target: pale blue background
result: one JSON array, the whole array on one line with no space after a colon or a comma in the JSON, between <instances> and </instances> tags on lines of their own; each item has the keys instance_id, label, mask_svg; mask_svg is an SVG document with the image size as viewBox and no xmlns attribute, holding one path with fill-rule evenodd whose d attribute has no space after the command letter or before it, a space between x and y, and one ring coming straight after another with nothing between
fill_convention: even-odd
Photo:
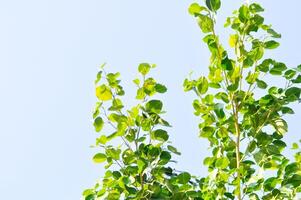
<instances>
[{"instance_id":1,"label":"pale blue background","mask_svg":"<svg viewBox=\"0 0 301 200\"><path fill-rule=\"evenodd\" d=\"M152 74L167 85L169 89L167 95L163 98L166 103L167 118L173 125L170 134L174 143L183 153L177 167L201 175L206 172L201 163L206 151L206 141L197 137L197 119L193 116L191 107L192 95L182 93L182 81L191 70L202 73L207 73L208 53L206 47L201 41L202 36L193 18L187 14L187 7L193 1L187 0L154 0L150 1L140 0L25 0L0 0L0 93L0 199L11 200L75 200L80 198L83 189L92 185L102 174L102 166L94 165L91 160L94 150L89 148L96 136L91 125L91 112L95 101L93 81L99 64L106 61L113 71L122 71L123 82L129 90L129 94L133 94L130 81L135 77L137 64L141 62L157 63L158 67ZM294 67L301 62L300 52L301 40L300 36L301 2L297 0L275 1L261 1L266 8L266 20L274 25L283 35L281 48L272 53L274 57ZM301 137L299 124L301 116L300 104L296 109L296 115L289 118L290 131L286 139L290 142ZM224 20L224 16L230 14L232 9L236 8L241 1L235 0L225 1L219 19Z\"/></svg>"}]
</instances>

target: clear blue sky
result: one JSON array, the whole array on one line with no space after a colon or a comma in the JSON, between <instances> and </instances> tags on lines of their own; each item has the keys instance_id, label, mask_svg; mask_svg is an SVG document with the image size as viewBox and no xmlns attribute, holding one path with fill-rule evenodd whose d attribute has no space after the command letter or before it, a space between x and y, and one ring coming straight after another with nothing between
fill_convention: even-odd
<instances>
[{"instance_id":1,"label":"clear blue sky","mask_svg":"<svg viewBox=\"0 0 301 200\"><path fill-rule=\"evenodd\" d=\"M191 70L203 74L207 73L208 52L201 40L202 36L194 20L187 13L187 7L193 1L187 0L155 0L149 1L133 0L129 1L117 0L1 0L0 4L0 92L0 199L15 200L75 200L80 198L83 189L92 185L103 173L102 165L94 165L91 160L94 150L88 147L94 143L96 135L93 131L91 119L91 112L95 101L93 81L99 64L107 62L113 71L121 71L123 80L129 94L133 94L131 87L131 81L135 76L138 63L143 62L157 63L158 67L152 74L168 86L169 90L164 98L167 114L166 118L174 125L170 133L174 144L183 152L177 167L201 175L206 172L201 163L206 151L206 141L197 137L197 119L193 116L191 107L192 95L182 93L182 81ZM273 24L276 29L282 33L281 47L271 55L293 67L301 62L300 49L301 43L300 12L301 2L297 0L275 1L262 0L262 4L266 7L266 21ZM301 110L299 105L296 109L297 114L289 118L290 131L286 138L288 142L301 138L300 128ZM243 1L234 0L228 1L224 0L220 21Z\"/></svg>"}]
</instances>

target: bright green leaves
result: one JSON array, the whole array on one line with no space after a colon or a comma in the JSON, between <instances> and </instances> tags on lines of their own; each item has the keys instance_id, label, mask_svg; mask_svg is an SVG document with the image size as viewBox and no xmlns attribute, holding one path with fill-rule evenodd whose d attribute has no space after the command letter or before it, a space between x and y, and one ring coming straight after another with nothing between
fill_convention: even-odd
<instances>
[{"instance_id":1,"label":"bright green leaves","mask_svg":"<svg viewBox=\"0 0 301 200\"><path fill-rule=\"evenodd\" d=\"M183 87L185 92L189 91L193 89L195 85L195 82L193 81L191 81L187 79L185 79L183 83Z\"/></svg>"},{"instance_id":2,"label":"bright green leaves","mask_svg":"<svg viewBox=\"0 0 301 200\"><path fill-rule=\"evenodd\" d=\"M197 82L196 84L196 88L199 94L205 94L208 90L209 87L207 79L204 77L200 77Z\"/></svg>"},{"instance_id":3,"label":"bright green leaves","mask_svg":"<svg viewBox=\"0 0 301 200\"><path fill-rule=\"evenodd\" d=\"M251 84L255 83L259 75L259 73L257 72L253 73L249 72L246 78L246 82L249 84Z\"/></svg>"},{"instance_id":4,"label":"bright green leaves","mask_svg":"<svg viewBox=\"0 0 301 200\"><path fill-rule=\"evenodd\" d=\"M284 77L289 80L293 78L296 74L296 71L291 69L287 70L284 74Z\"/></svg>"},{"instance_id":5,"label":"bright green leaves","mask_svg":"<svg viewBox=\"0 0 301 200\"><path fill-rule=\"evenodd\" d=\"M257 66L257 69L260 71L265 73L269 71L270 70L270 66L275 62L271 59L266 59L262 61L262 63Z\"/></svg>"},{"instance_id":6,"label":"bright green leaves","mask_svg":"<svg viewBox=\"0 0 301 200\"><path fill-rule=\"evenodd\" d=\"M250 12L248 6L244 5L242 5L239 9L239 20L244 23L245 23L249 20L250 16Z\"/></svg>"},{"instance_id":7,"label":"bright green leaves","mask_svg":"<svg viewBox=\"0 0 301 200\"><path fill-rule=\"evenodd\" d=\"M161 84L158 84L158 82L155 86L155 88L156 92L161 93L165 93L167 90L166 86L165 86Z\"/></svg>"},{"instance_id":8,"label":"bright green leaves","mask_svg":"<svg viewBox=\"0 0 301 200\"><path fill-rule=\"evenodd\" d=\"M106 154L108 157L113 159L114 160L119 160L120 158L121 151L120 149L116 149L111 147L106 149Z\"/></svg>"},{"instance_id":9,"label":"bright green leaves","mask_svg":"<svg viewBox=\"0 0 301 200\"><path fill-rule=\"evenodd\" d=\"M301 88L295 87L290 87L292 88L288 88L285 92L285 96L287 97L288 101L293 102L299 100L300 100L301 90Z\"/></svg>"},{"instance_id":10,"label":"bright green leaves","mask_svg":"<svg viewBox=\"0 0 301 200\"><path fill-rule=\"evenodd\" d=\"M214 12L216 12L221 6L221 1L219 0L206 0L206 5L208 8L210 10Z\"/></svg>"},{"instance_id":11,"label":"bright green leaves","mask_svg":"<svg viewBox=\"0 0 301 200\"><path fill-rule=\"evenodd\" d=\"M110 87L109 87L104 84L101 85L97 87L96 88L96 95L98 99L102 101L106 101L111 100L113 96L111 91Z\"/></svg>"},{"instance_id":12,"label":"bright green leaves","mask_svg":"<svg viewBox=\"0 0 301 200\"><path fill-rule=\"evenodd\" d=\"M102 130L104 123L103 119L101 117L97 117L94 121L93 126L94 124L95 130L96 132L100 132Z\"/></svg>"},{"instance_id":13,"label":"bright green leaves","mask_svg":"<svg viewBox=\"0 0 301 200\"><path fill-rule=\"evenodd\" d=\"M225 56L221 63L221 65L222 69L227 70L229 71L233 69L233 65L232 60L229 59L228 56Z\"/></svg>"},{"instance_id":14,"label":"bright green leaves","mask_svg":"<svg viewBox=\"0 0 301 200\"><path fill-rule=\"evenodd\" d=\"M182 154L174 147L170 145L167 146L167 147L169 151L175 154L180 155Z\"/></svg>"},{"instance_id":15,"label":"bright green leaves","mask_svg":"<svg viewBox=\"0 0 301 200\"><path fill-rule=\"evenodd\" d=\"M215 163L215 167L217 167L219 169L224 169L228 167L230 163L228 159L229 158L223 157L219 158L218 157Z\"/></svg>"},{"instance_id":16,"label":"bright green leaves","mask_svg":"<svg viewBox=\"0 0 301 200\"><path fill-rule=\"evenodd\" d=\"M166 131L161 129L159 129L152 132L152 138L159 141L164 142L166 142L169 138L169 137Z\"/></svg>"},{"instance_id":17,"label":"bright green leaves","mask_svg":"<svg viewBox=\"0 0 301 200\"><path fill-rule=\"evenodd\" d=\"M266 49L273 49L277 48L280 44L277 42L273 40L269 41L268 41L264 43Z\"/></svg>"},{"instance_id":18,"label":"bright green leaves","mask_svg":"<svg viewBox=\"0 0 301 200\"><path fill-rule=\"evenodd\" d=\"M273 177L266 179L263 185L264 189L265 192L270 191L271 191L275 188L279 181L276 177Z\"/></svg>"},{"instance_id":19,"label":"bright green leaves","mask_svg":"<svg viewBox=\"0 0 301 200\"><path fill-rule=\"evenodd\" d=\"M208 33L213 31L213 22L211 18L209 16L205 15L198 15L197 18L199 27L200 27L203 33Z\"/></svg>"},{"instance_id":20,"label":"bright green leaves","mask_svg":"<svg viewBox=\"0 0 301 200\"><path fill-rule=\"evenodd\" d=\"M96 82L96 95L99 101L97 102L93 112L94 126L96 132L101 132L104 128L105 121L109 126L105 128L106 134L102 134L96 138L96 143L95 147L103 149L102 153L98 153L92 158L95 163L107 163L104 167L106 170L105 175L101 184L97 184L94 188L87 190L83 194L85 199L94 199L98 198L111 199L141 199L147 196L149 199L169 199L172 197L180 198L192 189L197 190L196 185L193 185L191 175L187 173L179 173L171 168L166 166L172 159L171 153L180 155L180 152L174 147L170 145L168 132L157 127L170 127L169 123L160 116L164 114L162 101L155 99L148 99L152 96L159 93L164 93L168 90L165 85L158 83L153 77L147 77L151 68L155 66L145 63L139 65L138 70L143 78L133 80L134 84L138 87L137 92L137 98L140 102L125 113L124 114L125 106L120 96L124 94L119 78L120 73L106 73L104 70L98 73ZM186 186L180 191L171 192L166 183L174 185L172 187ZM189 193L189 196L198 195L198 191L193 194ZM114 164L114 171L109 170ZM193 87L197 87L195 81Z\"/></svg>"},{"instance_id":21,"label":"bright green leaves","mask_svg":"<svg viewBox=\"0 0 301 200\"><path fill-rule=\"evenodd\" d=\"M143 63L139 65L138 70L143 76L143 80L137 79L133 80L133 81L138 88L137 92L136 99L140 100L144 100L148 97L150 97L156 94L157 93L165 93L167 90L166 86L165 86L162 84L156 82L156 80L150 77L151 78L146 78L146 75L149 73L150 69L155 67L155 65L151 65L147 63Z\"/></svg>"},{"instance_id":22,"label":"bright green leaves","mask_svg":"<svg viewBox=\"0 0 301 200\"><path fill-rule=\"evenodd\" d=\"M265 11L264 10L260 5L256 3L252 3L249 7L250 11L254 13L261 12Z\"/></svg>"},{"instance_id":23,"label":"bright green leaves","mask_svg":"<svg viewBox=\"0 0 301 200\"><path fill-rule=\"evenodd\" d=\"M217 103L219 104L215 104L214 109L214 111L216 115L219 119L223 119L225 116L225 114L223 108L223 104Z\"/></svg>"},{"instance_id":24,"label":"bright green leaves","mask_svg":"<svg viewBox=\"0 0 301 200\"><path fill-rule=\"evenodd\" d=\"M237 43L239 38L237 37L240 37L236 34L232 34L234 35L230 35L229 42L230 47L234 48L235 47Z\"/></svg>"},{"instance_id":25,"label":"bright green leaves","mask_svg":"<svg viewBox=\"0 0 301 200\"><path fill-rule=\"evenodd\" d=\"M177 179L178 183L182 184L186 184L190 181L191 177L191 176L188 172L184 172L180 174L177 176Z\"/></svg>"},{"instance_id":26,"label":"bright green leaves","mask_svg":"<svg viewBox=\"0 0 301 200\"><path fill-rule=\"evenodd\" d=\"M256 80L257 86L262 89L266 89L268 87L267 83L261 80L257 79Z\"/></svg>"},{"instance_id":27,"label":"bright green leaves","mask_svg":"<svg viewBox=\"0 0 301 200\"><path fill-rule=\"evenodd\" d=\"M283 185L289 186L295 188L299 187L301 184L301 175L297 174L294 174L293 176L287 179L283 182Z\"/></svg>"},{"instance_id":28,"label":"bright green leaves","mask_svg":"<svg viewBox=\"0 0 301 200\"><path fill-rule=\"evenodd\" d=\"M161 165L166 165L171 159L171 154L170 153L166 151L162 151L162 153L160 155L160 159L158 163Z\"/></svg>"},{"instance_id":29,"label":"bright green leaves","mask_svg":"<svg viewBox=\"0 0 301 200\"><path fill-rule=\"evenodd\" d=\"M151 68L150 64L146 63L141 63L138 67L138 71L143 75L149 74L147 73L149 72Z\"/></svg>"},{"instance_id":30,"label":"bright green leaves","mask_svg":"<svg viewBox=\"0 0 301 200\"><path fill-rule=\"evenodd\" d=\"M195 16L197 19L198 24L203 33L208 33L213 32L213 29L214 23L211 17L210 18L209 10L205 7L198 5L200 4L194 3L192 4L191 4L188 10L190 14ZM219 0L210 0L214 3L220 2L219 1ZM214 4L215 7L219 5ZM213 7L211 5L210 8L208 7L209 9ZM205 12L202 12L203 11Z\"/></svg>"},{"instance_id":31,"label":"bright green leaves","mask_svg":"<svg viewBox=\"0 0 301 200\"><path fill-rule=\"evenodd\" d=\"M120 99L116 98L114 98L112 102L112 106L108 109L111 111L119 111L124 107L122 101Z\"/></svg>"},{"instance_id":32,"label":"bright green leaves","mask_svg":"<svg viewBox=\"0 0 301 200\"><path fill-rule=\"evenodd\" d=\"M96 154L93 158L93 161L96 163L102 163L106 161L107 157L106 155L102 153L100 153Z\"/></svg>"},{"instance_id":33,"label":"bright green leaves","mask_svg":"<svg viewBox=\"0 0 301 200\"><path fill-rule=\"evenodd\" d=\"M150 100L150 101L146 103L145 108L147 112L153 113L160 114L161 110L162 112L163 103L159 100Z\"/></svg>"},{"instance_id":34,"label":"bright green leaves","mask_svg":"<svg viewBox=\"0 0 301 200\"><path fill-rule=\"evenodd\" d=\"M207 10L205 7L201 6L197 3L193 3L189 6L188 11L191 15L196 15L200 13L201 11L206 10Z\"/></svg>"},{"instance_id":35,"label":"bright green leaves","mask_svg":"<svg viewBox=\"0 0 301 200\"><path fill-rule=\"evenodd\" d=\"M273 126L277 132L278 133L281 135L285 134L288 130L288 126L286 121L280 118L273 120L272 123Z\"/></svg>"},{"instance_id":36,"label":"bright green leaves","mask_svg":"<svg viewBox=\"0 0 301 200\"><path fill-rule=\"evenodd\" d=\"M268 29L267 30L267 34L268 32L271 36L272 37L277 38L281 38L281 34L278 33L274 30L270 28Z\"/></svg>"},{"instance_id":37,"label":"bright green leaves","mask_svg":"<svg viewBox=\"0 0 301 200\"><path fill-rule=\"evenodd\" d=\"M142 173L146 167L147 165L147 164L144 160L140 159L137 161L138 171L138 173Z\"/></svg>"},{"instance_id":38,"label":"bright green leaves","mask_svg":"<svg viewBox=\"0 0 301 200\"><path fill-rule=\"evenodd\" d=\"M183 86L185 91L192 91L198 96L193 102L194 114L200 118L199 129L200 137L206 138L209 142L212 154L204 160L204 164L209 168L209 176L199 179L186 172L179 173L167 165L172 162L172 154L180 155L179 151L170 144L168 132L161 127L170 127L169 123L163 119L163 102L152 98L155 94L167 92L167 88L148 75L153 65L142 63L137 67L141 76L133 81L137 89L137 105L128 110L121 97L124 93L119 79L120 73L106 73L103 68L97 75L95 82L98 101L93 112L94 126L96 132L106 132L97 136L95 147L104 149L92 157L95 163L106 163L105 167L106 171L102 184L98 184L93 188L84 192L85 200L100 199L184 199L242 199L238 196L253 199L293 199L295 193L300 191L301 179L301 151L295 155L295 162L291 163L281 153L287 146L283 139L283 135L288 131L287 122L282 118L284 114L294 114L294 110L288 106L291 102L300 101L301 89L295 85L301 83L301 65L293 69L287 69L286 65L269 58L262 60L266 49L276 49L280 44L272 38L281 38L280 34L273 30L270 25L266 25L264 19L259 13L265 10L257 3L243 5L228 18L225 26L231 27L233 31L228 41L231 48L229 53L220 41L221 37L215 34L214 27L217 19L216 13L221 7L221 0L205 0L207 8L194 2L188 9L190 14L196 17L201 31L206 34L203 40L207 45L211 54L208 77L200 76L196 79L185 79ZM270 75L275 75L287 81L285 87L275 86L271 87L265 78ZM276 170L274 177L264 173L264 170ZM258 89L264 89L261 93L257 94ZM264 38L260 36L261 32L265 33ZM299 151L298 147L294 144L294 149ZM114 171L109 170L114 165ZM108 127L104 127L105 122Z\"/></svg>"},{"instance_id":39,"label":"bright green leaves","mask_svg":"<svg viewBox=\"0 0 301 200\"><path fill-rule=\"evenodd\" d=\"M279 62L275 62L273 67L272 68L269 73L273 75L282 75L282 72L287 69L286 65L283 63Z\"/></svg>"}]
</instances>

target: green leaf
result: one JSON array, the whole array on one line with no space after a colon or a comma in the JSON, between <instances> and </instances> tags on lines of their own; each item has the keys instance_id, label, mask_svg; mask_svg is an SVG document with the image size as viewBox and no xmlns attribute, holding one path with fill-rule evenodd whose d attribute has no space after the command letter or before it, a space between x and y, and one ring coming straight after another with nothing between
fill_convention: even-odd
<instances>
[{"instance_id":1,"label":"green leaf","mask_svg":"<svg viewBox=\"0 0 301 200\"><path fill-rule=\"evenodd\" d=\"M270 71L270 74L275 75L282 75L282 72L287 69L286 65L285 64L280 62L276 62L273 67Z\"/></svg>"},{"instance_id":2,"label":"green leaf","mask_svg":"<svg viewBox=\"0 0 301 200\"><path fill-rule=\"evenodd\" d=\"M94 121L93 126L94 124L95 130L96 132L100 132L102 130L104 123L103 119L101 117L97 117Z\"/></svg>"},{"instance_id":3,"label":"green leaf","mask_svg":"<svg viewBox=\"0 0 301 200\"><path fill-rule=\"evenodd\" d=\"M140 88L137 90L136 99L140 100L144 99L146 95L143 88Z\"/></svg>"},{"instance_id":4,"label":"green leaf","mask_svg":"<svg viewBox=\"0 0 301 200\"><path fill-rule=\"evenodd\" d=\"M299 145L297 143L293 143L292 146L293 151L294 150L299 149Z\"/></svg>"},{"instance_id":5,"label":"green leaf","mask_svg":"<svg viewBox=\"0 0 301 200\"><path fill-rule=\"evenodd\" d=\"M94 82L96 84L101 80L102 76L102 71L99 71L97 74L96 78Z\"/></svg>"},{"instance_id":6,"label":"green leaf","mask_svg":"<svg viewBox=\"0 0 301 200\"><path fill-rule=\"evenodd\" d=\"M146 63L141 63L138 67L138 71L143 75L149 74L147 73L149 72L151 67L150 64Z\"/></svg>"},{"instance_id":7,"label":"green leaf","mask_svg":"<svg viewBox=\"0 0 301 200\"><path fill-rule=\"evenodd\" d=\"M186 184L190 181L191 177L191 176L188 172L184 172L180 174L177 176L177 179L178 183L182 184Z\"/></svg>"},{"instance_id":8,"label":"green leaf","mask_svg":"<svg viewBox=\"0 0 301 200\"><path fill-rule=\"evenodd\" d=\"M205 7L201 6L197 3L193 3L189 6L188 11L191 15L199 14L201 11L206 9Z\"/></svg>"},{"instance_id":9,"label":"green leaf","mask_svg":"<svg viewBox=\"0 0 301 200\"><path fill-rule=\"evenodd\" d=\"M192 81L187 80L189 79L185 79L183 83L183 87L185 92L192 90L194 87L194 82Z\"/></svg>"},{"instance_id":10,"label":"green leaf","mask_svg":"<svg viewBox=\"0 0 301 200\"><path fill-rule=\"evenodd\" d=\"M265 72L265 73L269 71L271 63L272 64L273 64L273 60L271 59L265 59L261 64L256 67L260 70L258 71L264 72Z\"/></svg>"},{"instance_id":11,"label":"green leaf","mask_svg":"<svg viewBox=\"0 0 301 200\"><path fill-rule=\"evenodd\" d=\"M267 83L261 80L257 79L256 82L257 82L257 86L262 89L266 89L268 87Z\"/></svg>"},{"instance_id":12,"label":"green leaf","mask_svg":"<svg viewBox=\"0 0 301 200\"><path fill-rule=\"evenodd\" d=\"M276 186L278 182L278 179L276 177L273 177L266 179L263 186L264 186L264 191L272 191Z\"/></svg>"},{"instance_id":13,"label":"green leaf","mask_svg":"<svg viewBox=\"0 0 301 200\"><path fill-rule=\"evenodd\" d=\"M149 100L151 101L147 102L145 108L146 106L146 111L148 112L152 112L158 114L162 111L163 104L162 103L160 100Z\"/></svg>"},{"instance_id":14,"label":"green leaf","mask_svg":"<svg viewBox=\"0 0 301 200\"><path fill-rule=\"evenodd\" d=\"M230 163L228 159L229 158L223 157L219 158L218 157L215 164L215 168L216 167L220 169L224 169L228 167Z\"/></svg>"},{"instance_id":15,"label":"green leaf","mask_svg":"<svg viewBox=\"0 0 301 200\"><path fill-rule=\"evenodd\" d=\"M242 5L239 10L239 20L244 23L250 18L249 8L245 5Z\"/></svg>"},{"instance_id":16,"label":"green leaf","mask_svg":"<svg viewBox=\"0 0 301 200\"><path fill-rule=\"evenodd\" d=\"M300 99L301 92L301 88L296 87L292 87L290 88L285 91L285 95L289 100L290 101L295 101Z\"/></svg>"},{"instance_id":17,"label":"green leaf","mask_svg":"<svg viewBox=\"0 0 301 200\"><path fill-rule=\"evenodd\" d=\"M159 165L160 163L160 165L164 165L168 163L169 162L171 158L171 154L170 153L166 151L162 151L160 155Z\"/></svg>"},{"instance_id":18,"label":"green leaf","mask_svg":"<svg viewBox=\"0 0 301 200\"><path fill-rule=\"evenodd\" d=\"M180 155L182 154L174 147L170 145L167 146L167 147L169 151L170 151L175 154Z\"/></svg>"},{"instance_id":19,"label":"green leaf","mask_svg":"<svg viewBox=\"0 0 301 200\"><path fill-rule=\"evenodd\" d=\"M219 119L223 119L225 116L225 114L223 110L223 104L219 103L218 103L214 105L214 111L216 115Z\"/></svg>"},{"instance_id":20,"label":"green leaf","mask_svg":"<svg viewBox=\"0 0 301 200\"><path fill-rule=\"evenodd\" d=\"M294 70L289 69L289 70L286 71L284 75L285 78L289 80L293 78L296 74L297 72Z\"/></svg>"},{"instance_id":21,"label":"green leaf","mask_svg":"<svg viewBox=\"0 0 301 200\"><path fill-rule=\"evenodd\" d=\"M155 86L155 88L156 92L161 93L165 93L167 90L166 86L165 86L161 84L158 84L158 82Z\"/></svg>"},{"instance_id":22,"label":"green leaf","mask_svg":"<svg viewBox=\"0 0 301 200\"><path fill-rule=\"evenodd\" d=\"M168 140L169 137L166 131L161 129L159 129L152 132L152 134L153 137L152 138L156 140L164 142Z\"/></svg>"},{"instance_id":23,"label":"green leaf","mask_svg":"<svg viewBox=\"0 0 301 200\"><path fill-rule=\"evenodd\" d=\"M295 114L295 112L293 111L294 110L288 107L282 107L281 112L284 114Z\"/></svg>"},{"instance_id":24,"label":"green leaf","mask_svg":"<svg viewBox=\"0 0 301 200\"><path fill-rule=\"evenodd\" d=\"M301 75L298 75L297 78L292 80L292 83L301 83Z\"/></svg>"},{"instance_id":25,"label":"green leaf","mask_svg":"<svg viewBox=\"0 0 301 200\"><path fill-rule=\"evenodd\" d=\"M105 154L101 153L96 153L98 154L94 155L93 160L95 163L101 163L105 162L107 158Z\"/></svg>"},{"instance_id":26,"label":"green leaf","mask_svg":"<svg viewBox=\"0 0 301 200\"><path fill-rule=\"evenodd\" d=\"M234 35L230 35L229 42L230 47L234 48L235 47L237 43L239 38L237 37L240 37L236 34L232 34Z\"/></svg>"},{"instance_id":27,"label":"green leaf","mask_svg":"<svg viewBox=\"0 0 301 200\"><path fill-rule=\"evenodd\" d=\"M230 85L226 88L230 91L233 92L237 90L239 85L237 81L236 83Z\"/></svg>"},{"instance_id":28,"label":"green leaf","mask_svg":"<svg viewBox=\"0 0 301 200\"><path fill-rule=\"evenodd\" d=\"M258 12L263 12L264 10L260 5L256 3L252 3L249 7L251 12L255 13Z\"/></svg>"},{"instance_id":29,"label":"green leaf","mask_svg":"<svg viewBox=\"0 0 301 200\"><path fill-rule=\"evenodd\" d=\"M104 84L102 85L101 85L97 87L96 88L96 95L99 100L103 101L107 101L112 99L112 95L113 96L110 88Z\"/></svg>"},{"instance_id":30,"label":"green leaf","mask_svg":"<svg viewBox=\"0 0 301 200\"><path fill-rule=\"evenodd\" d=\"M209 85L207 79L204 77L200 77L198 81L197 82L197 86L196 84L197 90L200 94L205 94L208 90Z\"/></svg>"},{"instance_id":31,"label":"green leaf","mask_svg":"<svg viewBox=\"0 0 301 200\"><path fill-rule=\"evenodd\" d=\"M288 164L285 168L285 175L288 176L289 176L295 173L300 170L299 165L298 163L294 162L295 163Z\"/></svg>"},{"instance_id":32,"label":"green leaf","mask_svg":"<svg viewBox=\"0 0 301 200\"><path fill-rule=\"evenodd\" d=\"M301 72L301 65L298 65L297 68L295 68L296 71Z\"/></svg>"},{"instance_id":33,"label":"green leaf","mask_svg":"<svg viewBox=\"0 0 301 200\"><path fill-rule=\"evenodd\" d=\"M93 194L91 194L87 196L86 195L85 200L95 200L96 196Z\"/></svg>"},{"instance_id":34,"label":"green leaf","mask_svg":"<svg viewBox=\"0 0 301 200\"><path fill-rule=\"evenodd\" d=\"M95 119L100 113L99 109L102 105L104 103L100 102L96 102L93 113L93 119Z\"/></svg>"},{"instance_id":35,"label":"green leaf","mask_svg":"<svg viewBox=\"0 0 301 200\"><path fill-rule=\"evenodd\" d=\"M233 69L233 65L232 62L228 57L227 55L222 61L221 64L222 69L227 70L229 71Z\"/></svg>"},{"instance_id":36,"label":"green leaf","mask_svg":"<svg viewBox=\"0 0 301 200\"><path fill-rule=\"evenodd\" d=\"M267 30L267 34L268 32L272 37L277 38L281 38L281 34L278 33L274 30L270 28L270 29Z\"/></svg>"},{"instance_id":37,"label":"green leaf","mask_svg":"<svg viewBox=\"0 0 301 200\"><path fill-rule=\"evenodd\" d=\"M99 142L101 144L106 144L108 142L108 138L104 135L101 135L100 137L96 139L97 143L98 146Z\"/></svg>"},{"instance_id":38,"label":"green leaf","mask_svg":"<svg viewBox=\"0 0 301 200\"><path fill-rule=\"evenodd\" d=\"M288 130L288 126L286 121L280 118L276 118L278 119L274 119L272 122L273 127L274 127L278 134L279 133L281 135L285 134Z\"/></svg>"},{"instance_id":39,"label":"green leaf","mask_svg":"<svg viewBox=\"0 0 301 200\"><path fill-rule=\"evenodd\" d=\"M220 0L206 0L206 5L208 8L210 10L215 12L216 11L220 8L221 4Z\"/></svg>"},{"instance_id":40,"label":"green leaf","mask_svg":"<svg viewBox=\"0 0 301 200\"><path fill-rule=\"evenodd\" d=\"M277 42L273 40L270 41L266 42L265 43L265 48L268 49L273 49L277 48L280 44Z\"/></svg>"},{"instance_id":41,"label":"green leaf","mask_svg":"<svg viewBox=\"0 0 301 200\"><path fill-rule=\"evenodd\" d=\"M290 178L284 182L284 185L290 185L294 188L296 188L300 186L301 184L301 175L296 174L294 175Z\"/></svg>"},{"instance_id":42,"label":"green leaf","mask_svg":"<svg viewBox=\"0 0 301 200\"><path fill-rule=\"evenodd\" d=\"M137 159L138 173L142 173L147 166L147 164L144 160L140 159L138 161Z\"/></svg>"},{"instance_id":43,"label":"green leaf","mask_svg":"<svg viewBox=\"0 0 301 200\"><path fill-rule=\"evenodd\" d=\"M198 24L201 29L203 33L208 33L213 31L213 22L211 18L205 15L198 15Z\"/></svg>"}]
</instances>

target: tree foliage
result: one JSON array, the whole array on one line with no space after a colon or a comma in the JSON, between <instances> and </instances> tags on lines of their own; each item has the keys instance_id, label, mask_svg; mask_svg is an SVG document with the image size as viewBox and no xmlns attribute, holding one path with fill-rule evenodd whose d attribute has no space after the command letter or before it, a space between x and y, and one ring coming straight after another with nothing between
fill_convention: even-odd
<instances>
[{"instance_id":1,"label":"tree foliage","mask_svg":"<svg viewBox=\"0 0 301 200\"><path fill-rule=\"evenodd\" d=\"M170 125L164 118L164 104L157 96L166 92L167 88L153 78L148 76L150 70L156 66L146 63L142 63L137 67L141 77L133 81L137 88L136 99L140 102L132 108L126 108L121 99L125 93L119 79L119 73L106 73L103 66L95 81L97 101L93 115L95 131L100 133L95 145L101 149L93 158L95 163L105 163L106 171L102 180L92 188L84 191L83 195L85 200L108 199L172 199L176 200L195 199L203 200L222 199L253 199L276 200L295 199L301 192L301 152L298 143L294 143L292 149L296 150L295 159L291 160L282 153L287 146L283 138L288 131L288 125L285 119L285 115L295 114L291 106L301 101L301 65L290 69L282 62L265 56L265 52L275 49L280 45L278 40L281 36L270 25L266 24L262 15L264 9L258 3L244 4L225 20L225 28L229 28L233 31L229 37L227 49L221 42L216 32L216 15L222 5L220 0L205 0L204 4L192 3L188 10L191 15L195 17L201 30L205 35L203 39L211 54L209 68L209 74L195 79L189 78L184 80L184 91L193 91L197 97L193 102L194 114L200 119L199 128L199 136L208 140L210 144L211 156L205 158L203 164L208 167L208 175L204 177L198 177L172 167L173 156L180 155L179 151L170 144L168 130ZM278 80L279 85L272 85L269 80L273 77Z\"/></svg>"}]
</instances>

